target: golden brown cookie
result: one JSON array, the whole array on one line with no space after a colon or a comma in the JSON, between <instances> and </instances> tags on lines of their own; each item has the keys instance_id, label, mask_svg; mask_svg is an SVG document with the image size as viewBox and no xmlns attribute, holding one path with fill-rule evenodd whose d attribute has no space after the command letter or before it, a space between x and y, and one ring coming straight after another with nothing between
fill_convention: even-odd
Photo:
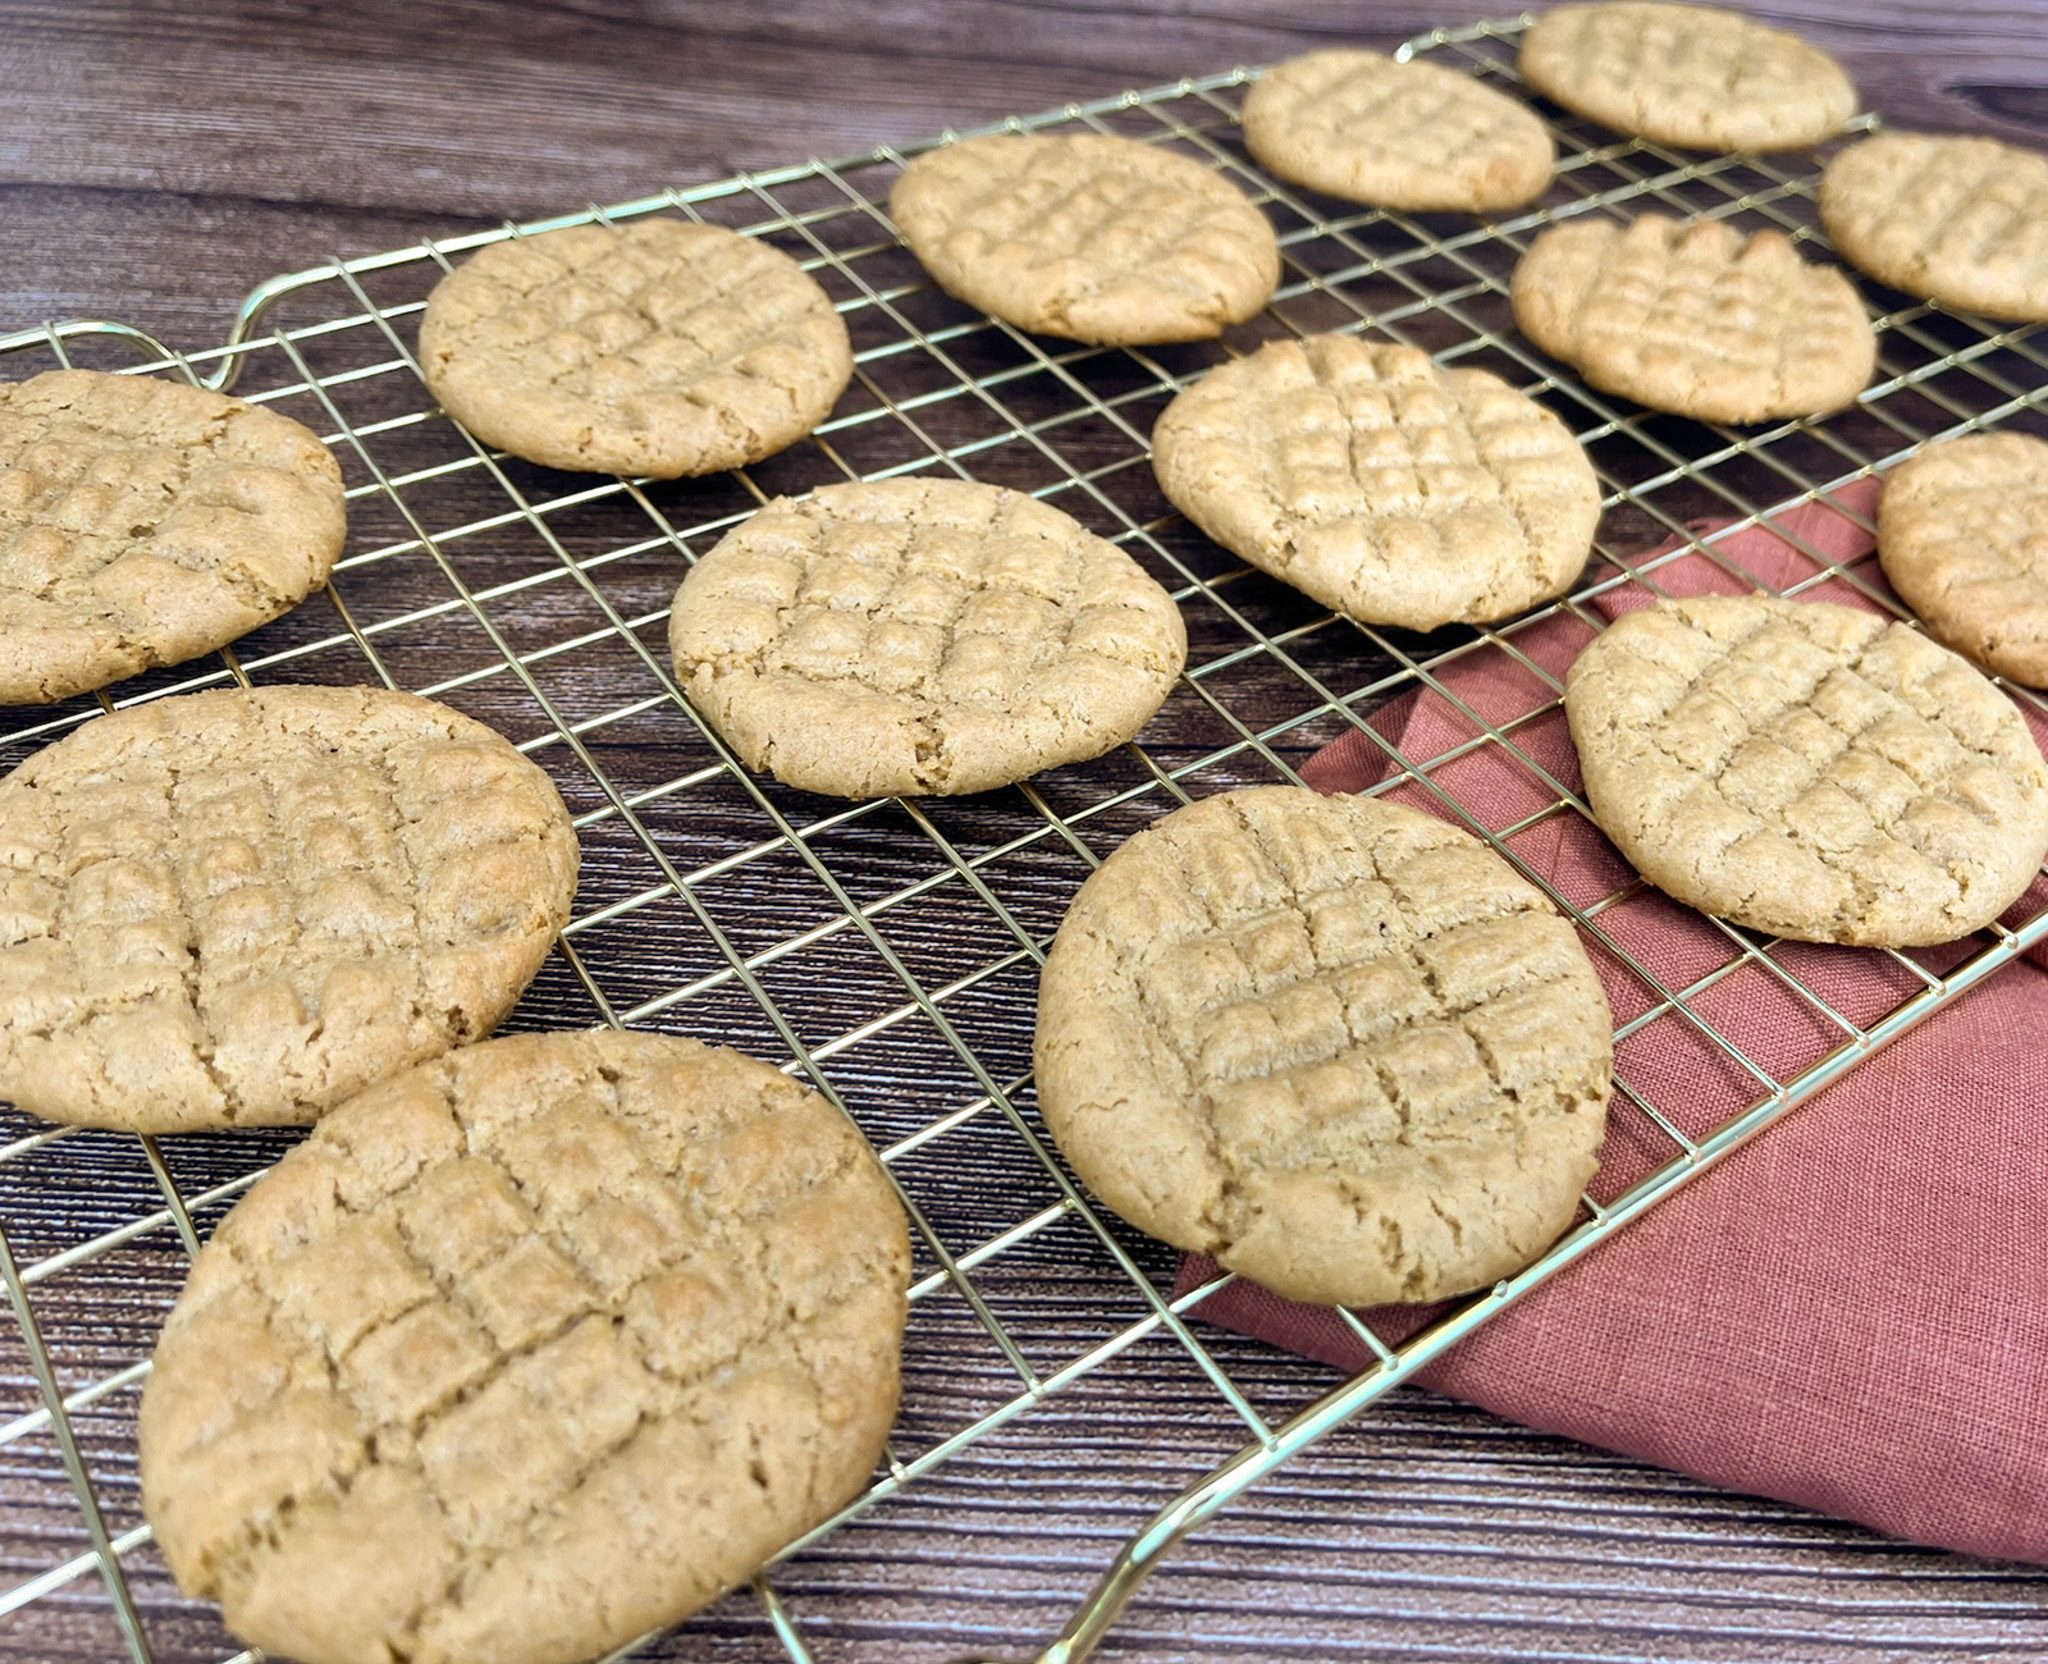
<instances>
[{"instance_id":1,"label":"golden brown cookie","mask_svg":"<svg viewBox=\"0 0 2048 1664\"><path fill-rule=\"evenodd\" d=\"M1601 216L1574 219L1542 233L1516 267L1511 288L1516 323L1541 349L1577 368L1591 385L1656 409L1707 421L1742 423L1830 412L1852 402L1869 381L1875 362L1875 334L1856 289L1840 271L1805 262L1785 234L1767 229L1746 236L1726 222L1643 215L1624 226Z\"/></svg>"},{"instance_id":2,"label":"golden brown cookie","mask_svg":"<svg viewBox=\"0 0 2048 1664\"><path fill-rule=\"evenodd\" d=\"M0 388L0 704L44 704L97 688L152 666L176 664L221 647L287 611L325 582L346 535L340 467L313 433L281 414L209 391L154 378L60 369Z\"/></svg>"},{"instance_id":3,"label":"golden brown cookie","mask_svg":"<svg viewBox=\"0 0 2048 1664\"><path fill-rule=\"evenodd\" d=\"M1328 335L1275 343L1216 369L1176 398L1154 425L1154 467L1165 495L1210 536L1248 561L1354 619L1420 629L1503 618L1562 592L1584 567L1600 512L1600 491L1591 464L1563 421L1486 371L1440 368L1415 348Z\"/></svg>"},{"instance_id":4,"label":"golden brown cookie","mask_svg":"<svg viewBox=\"0 0 2048 1664\"><path fill-rule=\"evenodd\" d=\"M1572 928L1537 889L1470 836L1420 813L1370 799L1278 787L1236 791L1179 809L1117 849L1085 883L1057 934L1041 982L1036 1048L1037 1089L1045 1122L1080 1178L1133 1226L1184 1250L1200 1252L1292 1299L1351 1305L1427 1301L1482 1286L1522 1268L1566 1229L1597 1162L1611 1082L1611 1022L1601 986Z\"/></svg>"},{"instance_id":5,"label":"golden brown cookie","mask_svg":"<svg viewBox=\"0 0 2048 1664\"><path fill-rule=\"evenodd\" d=\"M891 190L890 212L916 257L948 293L1024 329L1099 344L1141 344L1205 339L1259 312L1279 282L1280 258L1274 232L1260 211L1221 175L1187 156L1121 137L1085 135L989 135L925 152L912 160Z\"/></svg>"},{"instance_id":6,"label":"golden brown cookie","mask_svg":"<svg viewBox=\"0 0 2048 1664\"><path fill-rule=\"evenodd\" d=\"M1839 131L1857 110L1857 92L1833 57L1788 32L1769 27L1735 11L1711 7L1623 0L1619 3L1559 5L1539 14L1523 36L1519 68L1530 86L1564 106L1619 132L1694 149L1768 151L1815 145Z\"/></svg>"},{"instance_id":7,"label":"golden brown cookie","mask_svg":"<svg viewBox=\"0 0 2048 1664\"><path fill-rule=\"evenodd\" d=\"M909 1253L903 1210L861 1136L821 1098L764 1064L680 1038L600 1032L509 1037L425 1064L353 1098L252 1188L206 1244L165 1326L141 1408L143 1504L165 1558L187 1592L218 1600L238 1637L308 1664L564 1664L592 1658L705 1605L857 1494L875 1466L896 1408Z\"/></svg>"},{"instance_id":8,"label":"golden brown cookie","mask_svg":"<svg viewBox=\"0 0 2048 1664\"><path fill-rule=\"evenodd\" d=\"M1975 434L1935 444L1886 475L1878 513L1878 544L1883 570L1893 586L1942 642L2002 675L2035 687L2048 686L2048 442L2017 433Z\"/></svg>"},{"instance_id":9,"label":"golden brown cookie","mask_svg":"<svg viewBox=\"0 0 2048 1664\"><path fill-rule=\"evenodd\" d=\"M1602 828L1648 881L1684 902L1757 930L1802 940L1894 947L1951 941L1992 921L2024 891L2048 852L2048 769L2014 705L1967 662L1909 628L1857 608L1756 596L1665 601L1613 623L1582 652L1567 675L1566 707L1591 806Z\"/></svg>"},{"instance_id":10,"label":"golden brown cookie","mask_svg":"<svg viewBox=\"0 0 2048 1664\"><path fill-rule=\"evenodd\" d=\"M803 499L775 501L725 537L688 575L676 596L669 633L678 680L693 704L749 765L801 789L848 797L955 794L988 790L1054 767L1094 757L1131 738L1159 708L1185 661L1186 632L1173 599L1126 554L1056 509L1016 491L961 480L909 478L826 487Z\"/></svg>"},{"instance_id":11,"label":"golden brown cookie","mask_svg":"<svg viewBox=\"0 0 2048 1664\"><path fill-rule=\"evenodd\" d=\"M1454 210L1484 213L1520 206L1540 196L1551 180L1556 148L1542 123L1528 108L1466 73L1423 61L1400 61L1368 50L1337 49L1313 52L1277 65L1254 83L1243 104L1242 123L1247 149L1267 170L1288 181L1355 201L1406 211Z\"/></svg>"},{"instance_id":12,"label":"golden brown cookie","mask_svg":"<svg viewBox=\"0 0 2048 1664\"><path fill-rule=\"evenodd\" d=\"M48 1119L148 1132L305 1121L395 1069L488 1034L515 1004L568 916L577 878L577 838L548 776L488 727L411 694L360 688L276 687L164 698L92 720L0 779L0 1094Z\"/></svg>"},{"instance_id":13,"label":"golden brown cookie","mask_svg":"<svg viewBox=\"0 0 2048 1664\"><path fill-rule=\"evenodd\" d=\"M794 443L823 421L852 376L852 356L846 328L826 292L789 257L760 239L670 217L573 227L487 245L434 287L421 324L419 359L428 386L450 415L485 442L550 467L668 478L706 474L753 463Z\"/></svg>"},{"instance_id":14,"label":"golden brown cookie","mask_svg":"<svg viewBox=\"0 0 2048 1664\"><path fill-rule=\"evenodd\" d=\"M1829 160L1818 195L1823 224L1842 257L1878 280L1926 299L2008 320L2048 321L2048 156L1981 136L1941 136L1886 131L1850 146Z\"/></svg>"}]
</instances>

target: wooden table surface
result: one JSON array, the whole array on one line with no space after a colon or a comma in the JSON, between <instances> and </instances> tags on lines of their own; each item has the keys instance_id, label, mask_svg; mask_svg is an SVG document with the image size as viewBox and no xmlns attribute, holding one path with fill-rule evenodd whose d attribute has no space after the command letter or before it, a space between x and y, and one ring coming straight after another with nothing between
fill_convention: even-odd
<instances>
[{"instance_id":1,"label":"wooden table surface","mask_svg":"<svg viewBox=\"0 0 2048 1664\"><path fill-rule=\"evenodd\" d=\"M1462 0L1342 7L1283 0L1132 0L1101 6L982 0L733 5L567 0L531 5L374 0L348 5L0 3L1 329L72 316L116 317L190 350L218 343L235 303L268 273L805 157L854 153L875 144L1347 40L1379 43L1483 14ZM1128 1615L1104 1659L2048 1659L2048 1574L1926 1551L1515 1428L1431 1395L1404 1391L1338 1432L1180 1551ZM788 1568L780 1579L822 1661L930 1661L1021 1651L1050 1635L1129 1531L1244 1437L1173 1345L1140 1344ZM2048 142L2048 8L2038 0L1922 7L1891 0L1807 0L1760 9L1833 49L1888 120ZM37 1286L37 1319L68 1344L66 1386L141 1357L184 1263L169 1229ZM89 1134L0 1169L0 1216L24 1261L156 1205L134 1143ZM996 1263L989 1287L1028 1351L1058 1360L1105 1331L1104 1309L1130 1293L1049 1241ZM0 1586L13 1586L79 1551L82 1534L52 1449L24 1438L0 1455ZM936 1426L1008 1391L969 1317L937 1309L919 1319L914 1412ZM104 1595L89 1576L0 1620L0 1657L40 1660L112 1658L120 1647ZM179 1599L146 1549L130 1572L159 1659L220 1657L226 1644L208 1612ZM781 1657L756 1604L741 1594L661 1645L657 1657L741 1661ZM1220 1333L1215 1355L1262 1406L1299 1406L1334 1379L1316 1366ZM129 1404L78 1422L117 1531L134 1523ZM1016 1218L1002 1157L977 1174L969 1148L962 1230ZM0 1418L37 1403L17 1332L0 1352ZM591 1021L572 987L542 979L530 1020ZM196 1140L167 1156L188 1190L207 1181L215 1147ZM452 639L401 674L414 687L462 652ZM735 1039L761 1027L734 1005Z\"/></svg>"}]
</instances>

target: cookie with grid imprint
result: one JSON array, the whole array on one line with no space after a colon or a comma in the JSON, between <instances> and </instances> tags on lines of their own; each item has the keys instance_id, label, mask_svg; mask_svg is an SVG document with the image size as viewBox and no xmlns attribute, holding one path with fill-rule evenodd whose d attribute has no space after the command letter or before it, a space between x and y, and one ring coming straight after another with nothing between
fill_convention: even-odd
<instances>
[{"instance_id":1,"label":"cookie with grid imprint","mask_svg":"<svg viewBox=\"0 0 2048 1664\"><path fill-rule=\"evenodd\" d=\"M1586 454L1561 419L1487 371L1440 367L1416 348L1337 334L1267 344L1253 355L1219 366L1175 398L1154 425L1154 468L1165 496L1209 536L1253 564L1355 620L1420 629L1503 618L1563 592L1584 568L1601 511L1599 484Z\"/></svg>"},{"instance_id":2,"label":"cookie with grid imprint","mask_svg":"<svg viewBox=\"0 0 2048 1664\"><path fill-rule=\"evenodd\" d=\"M1176 810L1114 851L1084 884L1056 936L1042 977L1034 1063L1042 1116L1064 1154L1091 1190L1132 1225L1181 1249L1203 1253L1291 1299L1350 1305L1427 1301L1483 1286L1526 1265L1567 1228L1598 1161L1612 1079L1611 1020L1600 983L1570 924L1501 858L1452 825L1380 800L1269 786L1231 792Z\"/></svg>"},{"instance_id":3,"label":"cookie with grid imprint","mask_svg":"<svg viewBox=\"0 0 2048 1664\"><path fill-rule=\"evenodd\" d=\"M1767 26L1733 10L1641 0L1560 5L1538 14L1522 37L1518 65L1527 83L1566 108L1625 134L1693 149L1771 151L1816 145L1839 131L1858 109L1855 88L1835 58L1791 33Z\"/></svg>"},{"instance_id":4,"label":"cookie with grid imprint","mask_svg":"<svg viewBox=\"0 0 2048 1664\"><path fill-rule=\"evenodd\" d=\"M345 538L344 488L336 460L312 432L278 412L203 389L155 378L65 368L0 388L0 704L48 704L153 667L179 663L223 646L290 609L325 582Z\"/></svg>"},{"instance_id":5,"label":"cookie with grid imprint","mask_svg":"<svg viewBox=\"0 0 2048 1664\"><path fill-rule=\"evenodd\" d=\"M375 688L270 687L161 699L91 720L0 779L0 1095L47 1119L147 1132L306 1121L391 1071L490 1033L532 978L568 914L578 871L577 839L552 781L490 728L425 699Z\"/></svg>"},{"instance_id":6,"label":"cookie with grid imprint","mask_svg":"<svg viewBox=\"0 0 2048 1664\"><path fill-rule=\"evenodd\" d=\"M685 578L671 611L670 638L677 677L692 704L747 764L795 787L841 797L940 795L985 791L1057 766L1094 757L1132 738L1163 702L1186 660L1186 632L1175 601L1129 556L1050 505L1006 488L954 479L905 478L826 487L805 498L773 502L726 536Z\"/></svg>"},{"instance_id":7,"label":"cookie with grid imprint","mask_svg":"<svg viewBox=\"0 0 2048 1664\"><path fill-rule=\"evenodd\" d=\"M1481 213L1517 207L1540 197L1552 178L1556 147L1540 120L1527 107L1469 74L1428 62L1399 60L1365 50L1335 49L1310 53L1275 66L1254 83L1243 104L1242 123L1247 149L1265 168L1289 182L1368 204L1406 211L1456 210Z\"/></svg>"},{"instance_id":8,"label":"cookie with grid imprint","mask_svg":"<svg viewBox=\"0 0 2048 1664\"><path fill-rule=\"evenodd\" d=\"M253 1187L213 1234L164 1326L140 1412L142 1500L159 1546L183 1589L218 1601L238 1637L311 1664L565 1664L594 1657L704 1606L856 1495L874 1470L896 1408L909 1264L906 1216L879 1164L855 1128L820 1097L767 1065L684 1038L604 1032L503 1038L412 1068L344 1104Z\"/></svg>"},{"instance_id":9,"label":"cookie with grid imprint","mask_svg":"<svg viewBox=\"0 0 2048 1664\"><path fill-rule=\"evenodd\" d=\"M1876 353L1874 329L1856 290L1841 271L1804 261L1789 238L1772 228L1746 235L1724 221L1645 214L1624 225L1603 217L1581 217L1554 226L1536 239L1514 270L1510 291L1517 325L1538 347L1576 368L1592 386L1662 411L1708 421L1739 424L1832 412L1852 402L1871 379Z\"/></svg>"},{"instance_id":10,"label":"cookie with grid imprint","mask_svg":"<svg viewBox=\"0 0 2048 1664\"><path fill-rule=\"evenodd\" d=\"M1981 136L1880 132L1831 157L1823 173L1818 200L1823 225L1843 258L1880 281L1926 299L2008 320L2048 322L2048 155Z\"/></svg>"},{"instance_id":11,"label":"cookie with grid imprint","mask_svg":"<svg viewBox=\"0 0 2048 1664\"><path fill-rule=\"evenodd\" d=\"M1754 596L1661 602L1618 620L1586 647L1567 674L1565 704L1591 807L1601 827L1645 878L1681 901L1757 930L1801 940L1896 947L1952 941L1991 922L2025 891L2048 852L2048 768L2016 707L1967 661L1904 625L1855 607Z\"/></svg>"},{"instance_id":12,"label":"cookie with grid imprint","mask_svg":"<svg viewBox=\"0 0 2048 1664\"><path fill-rule=\"evenodd\" d=\"M915 156L891 189L889 210L911 251L946 292L1020 328L1097 344L1166 343L1210 338L1256 314L1275 291L1281 267L1277 240L1263 213L1222 175L1191 157L1131 139L1095 134L998 134L952 144Z\"/></svg>"},{"instance_id":13,"label":"cookie with grid imprint","mask_svg":"<svg viewBox=\"0 0 2048 1664\"><path fill-rule=\"evenodd\" d=\"M419 329L420 372L446 411L479 439L528 460L559 468L667 478L707 474L760 461L810 433L829 413L853 373L849 336L829 296L794 260L763 240L684 220L657 216L516 237L481 248L433 288Z\"/></svg>"},{"instance_id":14,"label":"cookie with grid imprint","mask_svg":"<svg viewBox=\"0 0 2048 1664\"><path fill-rule=\"evenodd\" d=\"M2048 687L2048 442L2021 433L1979 433L1936 443L1888 473L1878 507L1878 551L1887 579L1941 641L1990 669L2029 686Z\"/></svg>"}]
</instances>

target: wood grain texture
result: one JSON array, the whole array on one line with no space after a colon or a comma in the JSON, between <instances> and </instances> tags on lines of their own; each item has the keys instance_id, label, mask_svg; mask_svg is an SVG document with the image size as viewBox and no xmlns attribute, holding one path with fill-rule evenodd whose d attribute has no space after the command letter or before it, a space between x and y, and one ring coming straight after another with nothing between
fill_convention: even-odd
<instances>
[{"instance_id":1,"label":"wood grain texture","mask_svg":"<svg viewBox=\"0 0 2048 1664\"><path fill-rule=\"evenodd\" d=\"M11 320L76 315L123 301L129 321L201 346L254 281L321 255L370 253L414 239L815 155L838 156L963 125L1355 39L1388 45L1423 29L1501 13L1471 0L1404 0L1355 8L1278 0L1227 6L1144 0L1111 5L778 0L765 6L381 1L359 6L185 5L173 0L10 0L0 7L0 60L15 96L0 111L0 184L11 234L0 248L0 311ZM2021 140L2048 132L2048 33L2033 0L1969 0L1932 12L1900 1L1804 0L1755 8L1841 55L1870 105L1901 124L1988 130Z\"/></svg>"},{"instance_id":2,"label":"wood grain texture","mask_svg":"<svg viewBox=\"0 0 2048 1664\"><path fill-rule=\"evenodd\" d=\"M1392 41L1487 11L1456 0L1374 5L1011 2L492 5L379 0L351 6L0 3L1 329L72 315L120 317L194 350L216 342L242 294L271 272L820 153L825 156L1344 40ZM1179 1551L1127 1616L1105 1660L1939 1660L2048 1658L2048 1574L1926 1551L1517 1429L1431 1395L1405 1391L1328 1440ZM713 927L742 955L779 947L840 915L825 881L787 846L753 855L775 827L730 779L662 791L715 759L658 701L660 682L530 530L491 524L504 495L475 469L405 485L401 494L448 560L428 560L389 501L359 495L337 593L401 686L430 688L521 740L554 721L512 676L454 586L495 594L483 608L563 720L606 720L581 737L592 763L645 803L648 835L692 882L693 912L616 814L587 824L576 958L616 1011L781 1058L789 1049L721 957ZM1177 1342L1150 1334L783 1569L776 1580L822 1664L920 1664L1025 1653L1052 1633L1120 1544L1163 1500L1241 1445L1245 1430ZM0 1217L67 1392L145 1358L185 1256L139 1143L85 1132L0 1162ZM2048 141L2048 7L1977 0L1936 13L1895 0L1804 0L1760 8L1840 53L1871 104L1895 122ZM980 1096L980 1084L856 931L838 929L756 972L876 1142L887 1147ZM1000 910L936 890L876 914L876 933L926 989L1017 959L945 1009L998 1082L1025 1073L1035 977L1016 933L1043 940L1087 867L1043 836L981 869ZM975 1282L1028 1367L1047 1377L1144 1318L1144 1303L1082 1224L1064 1216L987 1262ZM962 1253L1058 1204L1055 1181L987 1106L895 1162L943 1242ZM681 570L663 526L714 528L753 500L722 478L552 509L547 523L574 558L648 544L592 573L626 618L659 614ZM898 1454L914 1458L1015 1397L1021 1377L954 1292L917 1302ZM886 898L934 870L930 832L893 804L835 820L836 806L770 787L769 797L855 902ZM0 1592L82 1553L88 1541L51 1434L34 1428L0 1446ZM1093 418L1053 434L1059 465L1016 443L976 457L980 475L1032 489L1096 468L1117 511L1146 523L1166 510L1129 441ZM0 1620L0 1657L57 1664L122 1656L107 1597L91 1571ZM1281 585L1246 576L1226 594L1312 673L1344 688L1367 685L1382 660ZM166 1141L166 1168L209 1228L242 1182L295 1136L256 1132ZM323 597L244 643L276 679L360 681L367 669ZM181 1599L147 1547L123 1562L159 1660L217 1660L235 1651L209 1608ZM75 1431L116 1535L137 1526L131 1386L80 1410ZM1206 1329L1203 1343L1263 1415L1282 1418L1334 1383L1326 1370ZM654 1649L657 1659L753 1664L783 1656L756 1601L739 1594ZM925 810L929 824L966 860L1045 829L1040 811L1015 792ZM1255 657L1206 684L1249 727L1283 724L1314 704L1298 679ZM1209 757L1234 732L1184 688L1146 739L1166 767ZM1604 532L1623 549L1724 502L1693 485L1653 487ZM553 958L512 1026L589 1024L604 1015L569 960ZM1067 814L1145 778L1128 756L1040 781L1046 805ZM1722 489L1768 500L1780 467L1834 466L1792 442L1718 470ZM0 1317L0 1423L39 1405L19 1325ZM399 375L372 373L337 396L358 430L418 404ZM370 451L392 473L426 470L458 453L439 427L387 433ZM391 347L360 330L305 347L318 374L369 368ZM559 740L539 749L579 814L607 809L591 771ZM855 467L887 466L901 426L877 419L834 436ZM1244 638L1211 606L1188 612L1195 662L1222 661ZM798 490L835 476L811 447L757 471L764 490ZM955 349L969 376L1018 370L1024 357L998 337L971 336ZM1664 464L1617 435L1595 446L1611 479L1652 480ZM1234 566L1183 526L1160 533L1165 553L1206 577ZM876 363L874 386L897 400L928 391L914 356ZM1150 814L1116 809L1081 824L1098 855ZM1272 748L1295 762L1343 726L1324 716L1287 732ZM1271 775L1244 753L1205 768L1197 790ZM1163 1288L1172 1256L1122 1230L1115 1240ZM1127 389L1107 359L1078 370L1104 400ZM1898 436L1859 417L1839 431L1874 452ZM426 275L394 273L380 304L419 300ZM511 465L515 487L559 496L562 478ZM295 379L275 353L250 366L253 388ZM327 433L334 423L303 394L280 405ZM696 978L705 986L686 1004L635 1009ZM76 1265L66 1254L115 1232L133 1232ZM1356 286L1369 304L1402 298L1378 278ZM956 399L945 418L972 432L973 401ZM0 1143L35 1130L0 1110ZM1127 407L1141 432L1162 400ZM876 282L915 275L878 257Z\"/></svg>"}]
</instances>

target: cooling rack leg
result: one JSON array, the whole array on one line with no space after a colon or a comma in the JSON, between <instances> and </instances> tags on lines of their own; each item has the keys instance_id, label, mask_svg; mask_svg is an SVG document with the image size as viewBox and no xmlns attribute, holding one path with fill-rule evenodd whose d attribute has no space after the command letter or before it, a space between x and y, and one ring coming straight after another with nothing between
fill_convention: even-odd
<instances>
[{"instance_id":1,"label":"cooling rack leg","mask_svg":"<svg viewBox=\"0 0 2048 1664\"><path fill-rule=\"evenodd\" d=\"M1090 1658L1142 1584L1173 1546L1256 1483L1395 1386L1474 1327L1483 1315L1517 1297L1522 1290L1504 1282L1469 1308L1430 1327L1427 1342L1398 1360L1353 1378L1304 1409L1265 1441L1254 1441L1182 1493L1129 1540L1054 1642L1029 1660L1029 1664L1081 1664ZM1009 1661L970 1657L958 1664L1017 1664Z\"/></svg>"},{"instance_id":2,"label":"cooling rack leg","mask_svg":"<svg viewBox=\"0 0 2048 1664\"><path fill-rule=\"evenodd\" d=\"M1080 1664L1091 1656L1136 1592L1167 1552L1186 1535L1301 1447L1287 1437L1292 1425L1268 1445L1254 1443L1177 1498L1129 1540L1053 1644L1037 1655L1031 1664ZM977 1659L970 1664L995 1664Z\"/></svg>"},{"instance_id":3,"label":"cooling rack leg","mask_svg":"<svg viewBox=\"0 0 2048 1664\"><path fill-rule=\"evenodd\" d=\"M0 1229L0 1277L28 1351L31 1369L49 1414L49 1429L58 1447L98 1560L101 1575L114 1604L117 1624L134 1664L150 1664L152 1655L117 1552L109 1534L87 1464L65 1410L63 1392L32 1307L11 1242Z\"/></svg>"},{"instance_id":4,"label":"cooling rack leg","mask_svg":"<svg viewBox=\"0 0 2048 1664\"><path fill-rule=\"evenodd\" d=\"M1176 1543L1266 1476L1401 1383L1541 1279L1526 1273L1501 1283L1412 1337L1399 1352L1327 1393L1261 1441L1254 1441L1179 1495L1127 1542L1055 1641L1031 1659L1028 1664L1083 1664L1093 1653L1148 1576ZM1553 1251L1575 1257L1600 1237L1581 1230ZM962 1659L959 1664L1008 1664L994 1659Z\"/></svg>"}]
</instances>

